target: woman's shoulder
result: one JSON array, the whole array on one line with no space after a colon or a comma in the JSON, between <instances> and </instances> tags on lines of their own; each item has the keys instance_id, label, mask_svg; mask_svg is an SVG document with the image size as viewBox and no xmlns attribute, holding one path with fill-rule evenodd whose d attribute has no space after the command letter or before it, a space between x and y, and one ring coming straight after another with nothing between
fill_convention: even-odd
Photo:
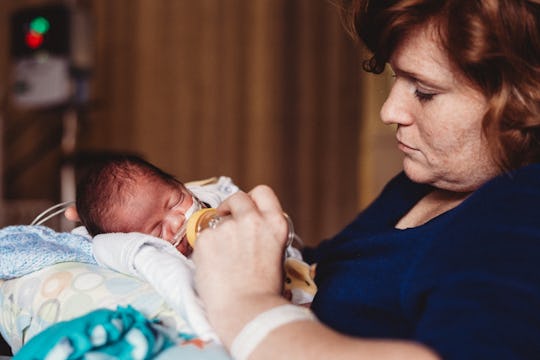
<instances>
[{"instance_id":1,"label":"woman's shoulder","mask_svg":"<svg viewBox=\"0 0 540 360\"><path fill-rule=\"evenodd\" d=\"M513 222L517 225L522 222L532 221L540 228L540 216L537 208L540 204L540 164L533 164L499 176L491 180L475 192L464 202L461 211L476 222L488 222L495 226L499 224L511 225ZM498 222L493 223L494 219Z\"/></svg>"},{"instance_id":2,"label":"woman's shoulder","mask_svg":"<svg viewBox=\"0 0 540 360\"><path fill-rule=\"evenodd\" d=\"M502 270L507 267L517 270L540 272L540 212L538 208L540 201L540 164L523 168L511 173L502 175L494 179L478 190L450 213L448 219L438 233L436 240L430 242L422 256L421 263L445 272L445 268L451 273L453 269L460 268L464 271Z\"/></svg>"},{"instance_id":3,"label":"woman's shoulder","mask_svg":"<svg viewBox=\"0 0 540 360\"><path fill-rule=\"evenodd\" d=\"M540 162L522 167L512 171L504 173L496 177L487 183L476 192L479 194L484 194L485 192L496 193L509 193L514 191L518 193L525 191L535 194L540 194Z\"/></svg>"},{"instance_id":4,"label":"woman's shoulder","mask_svg":"<svg viewBox=\"0 0 540 360\"><path fill-rule=\"evenodd\" d=\"M540 300L540 216L537 207L540 202L540 165L526 167L494 179L478 190L450 213L446 220L418 254L404 282L403 296L405 307L417 310L428 322L440 324L442 320L457 326L461 332L448 333L449 327L426 328L420 338L431 342L435 348L445 346L450 335L471 339L478 334L478 329L484 328L489 332L494 323L501 324L498 337L512 338L517 342L521 342L523 337L536 338L540 332L537 322L529 320L540 316L537 305ZM474 330L468 325L475 320ZM516 335L525 327L527 331ZM498 338L494 338L494 347Z\"/></svg>"}]
</instances>

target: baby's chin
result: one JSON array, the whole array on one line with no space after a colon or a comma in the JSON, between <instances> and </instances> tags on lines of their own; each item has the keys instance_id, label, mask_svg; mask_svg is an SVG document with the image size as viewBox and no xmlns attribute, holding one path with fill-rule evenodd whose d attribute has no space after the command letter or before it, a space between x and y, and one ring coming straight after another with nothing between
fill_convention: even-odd
<instances>
[{"instance_id":1,"label":"baby's chin","mask_svg":"<svg viewBox=\"0 0 540 360\"><path fill-rule=\"evenodd\" d=\"M193 248L192 248L187 240L188 239L184 236L180 242L176 247L177 250L185 256L188 257L190 256L193 250Z\"/></svg>"}]
</instances>

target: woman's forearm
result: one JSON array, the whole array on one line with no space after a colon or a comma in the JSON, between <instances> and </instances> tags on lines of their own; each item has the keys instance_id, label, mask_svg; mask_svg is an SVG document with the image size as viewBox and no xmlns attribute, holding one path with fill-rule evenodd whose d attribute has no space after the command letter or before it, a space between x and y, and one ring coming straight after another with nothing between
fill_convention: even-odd
<instances>
[{"instance_id":1,"label":"woman's forearm","mask_svg":"<svg viewBox=\"0 0 540 360\"><path fill-rule=\"evenodd\" d=\"M360 360L364 359L377 360L397 359L432 360L440 358L429 349L418 343L402 341L382 340L367 340L345 336L334 331L319 322L307 321L300 321L288 324L271 332L268 336L253 352L251 359L295 359L299 360L306 359L312 360L317 359L337 359L344 360L349 359Z\"/></svg>"},{"instance_id":2,"label":"woman's forearm","mask_svg":"<svg viewBox=\"0 0 540 360\"><path fill-rule=\"evenodd\" d=\"M428 348L418 343L408 341L380 340L369 340L347 336L334 331L318 321L302 320L288 323L276 328L268 333L252 352L250 359L275 359L306 359L310 360L319 359L360 359L378 360L395 359L434 360L440 358ZM286 300L277 296L269 295L269 296L246 300L227 307L221 310L214 309L210 315L210 320L215 327L223 342L229 349L236 337L245 326L263 312L284 304L289 304Z\"/></svg>"},{"instance_id":3,"label":"woman's forearm","mask_svg":"<svg viewBox=\"0 0 540 360\"><path fill-rule=\"evenodd\" d=\"M309 360L320 359L337 359L344 360L349 359L360 360L365 359L372 360L403 359L420 360L434 360L439 358L435 353L423 345L409 341L377 340L368 340L346 336L336 332L319 322L307 321L300 321L287 324L270 332L254 351L250 359L270 359L274 360L283 359Z\"/></svg>"}]
</instances>

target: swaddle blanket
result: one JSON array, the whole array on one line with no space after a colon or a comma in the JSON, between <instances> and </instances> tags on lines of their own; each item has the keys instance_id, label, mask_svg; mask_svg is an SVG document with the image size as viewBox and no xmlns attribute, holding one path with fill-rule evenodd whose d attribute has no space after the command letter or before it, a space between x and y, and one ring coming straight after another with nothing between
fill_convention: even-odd
<instances>
[{"instance_id":1,"label":"swaddle blanket","mask_svg":"<svg viewBox=\"0 0 540 360\"><path fill-rule=\"evenodd\" d=\"M155 321L148 319L141 313L129 306L127 307L118 307L116 311L105 309L96 310L76 319L55 324L34 337L15 355L14 360L43 359L59 360L64 359L150 359L154 357L165 349L173 345L173 334Z\"/></svg>"},{"instance_id":2,"label":"swaddle blanket","mask_svg":"<svg viewBox=\"0 0 540 360\"><path fill-rule=\"evenodd\" d=\"M198 199L213 208L218 207L225 199L240 190L234 183L231 178L223 176L219 177L215 177L199 181L186 183L186 188L190 190Z\"/></svg>"},{"instance_id":3,"label":"swaddle blanket","mask_svg":"<svg viewBox=\"0 0 540 360\"><path fill-rule=\"evenodd\" d=\"M193 332L204 340L217 340L217 337L207 322L204 311L196 295L192 282L193 263L181 254L169 243L149 235L138 233L110 233L96 236L93 241L98 244L99 264L139 278L150 283L165 300L189 325ZM92 243L90 238L78 230L73 233L59 233L42 226L13 226L0 229L0 279L15 278L57 263L71 261L98 264L92 254ZM166 262L175 263L174 272L164 276L158 270ZM135 254L140 254L139 261L135 270ZM170 288L173 283L175 291L165 291ZM146 244L149 249L139 252Z\"/></svg>"},{"instance_id":4,"label":"swaddle blanket","mask_svg":"<svg viewBox=\"0 0 540 360\"><path fill-rule=\"evenodd\" d=\"M175 312L187 321L194 333L203 340L219 342L219 339L207 321L203 306L194 289L193 278L194 266L192 261L179 252L169 243L146 234L136 233L112 233L96 235L93 240L93 253L99 264L113 270L132 275L149 282Z\"/></svg>"},{"instance_id":5,"label":"swaddle blanket","mask_svg":"<svg viewBox=\"0 0 540 360\"><path fill-rule=\"evenodd\" d=\"M58 233L49 228L42 226L36 226L19 225L15 226L10 226L0 229L0 279L9 279L22 276L31 272L39 270L47 266L62 262L74 261L92 264L97 264L92 254L92 245L89 238L80 235L69 233Z\"/></svg>"}]
</instances>

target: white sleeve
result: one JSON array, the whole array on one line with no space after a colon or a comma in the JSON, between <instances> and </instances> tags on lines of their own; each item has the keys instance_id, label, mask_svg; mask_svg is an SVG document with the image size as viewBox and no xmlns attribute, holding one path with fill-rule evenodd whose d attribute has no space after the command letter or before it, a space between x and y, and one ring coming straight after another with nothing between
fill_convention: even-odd
<instances>
[{"instance_id":1,"label":"white sleeve","mask_svg":"<svg viewBox=\"0 0 540 360\"><path fill-rule=\"evenodd\" d=\"M174 256L169 253L156 248L150 245L143 245L135 257L135 267L139 274L151 284L154 288L164 299L191 327L195 334L205 341L220 341L208 322L203 306L195 291L193 282L194 270L192 261L184 257Z\"/></svg>"},{"instance_id":2,"label":"white sleeve","mask_svg":"<svg viewBox=\"0 0 540 360\"><path fill-rule=\"evenodd\" d=\"M178 252L169 243L161 239L142 233L133 232L131 233L108 233L96 235L92 240L92 249L94 257L99 265L112 269L116 271L138 277L140 277L134 266L135 257L142 246L146 244L169 251L173 251ZM172 250L167 250L168 246Z\"/></svg>"},{"instance_id":3,"label":"white sleeve","mask_svg":"<svg viewBox=\"0 0 540 360\"><path fill-rule=\"evenodd\" d=\"M194 269L192 261L188 259L167 242L149 235L138 233L109 233L95 236L92 242L94 256L98 264L123 273L135 276L150 283L158 294L162 296L166 303L184 319L192 329L195 335L204 340L219 342L219 339L208 323L202 304L195 291L193 283L193 275Z\"/></svg>"}]
</instances>

